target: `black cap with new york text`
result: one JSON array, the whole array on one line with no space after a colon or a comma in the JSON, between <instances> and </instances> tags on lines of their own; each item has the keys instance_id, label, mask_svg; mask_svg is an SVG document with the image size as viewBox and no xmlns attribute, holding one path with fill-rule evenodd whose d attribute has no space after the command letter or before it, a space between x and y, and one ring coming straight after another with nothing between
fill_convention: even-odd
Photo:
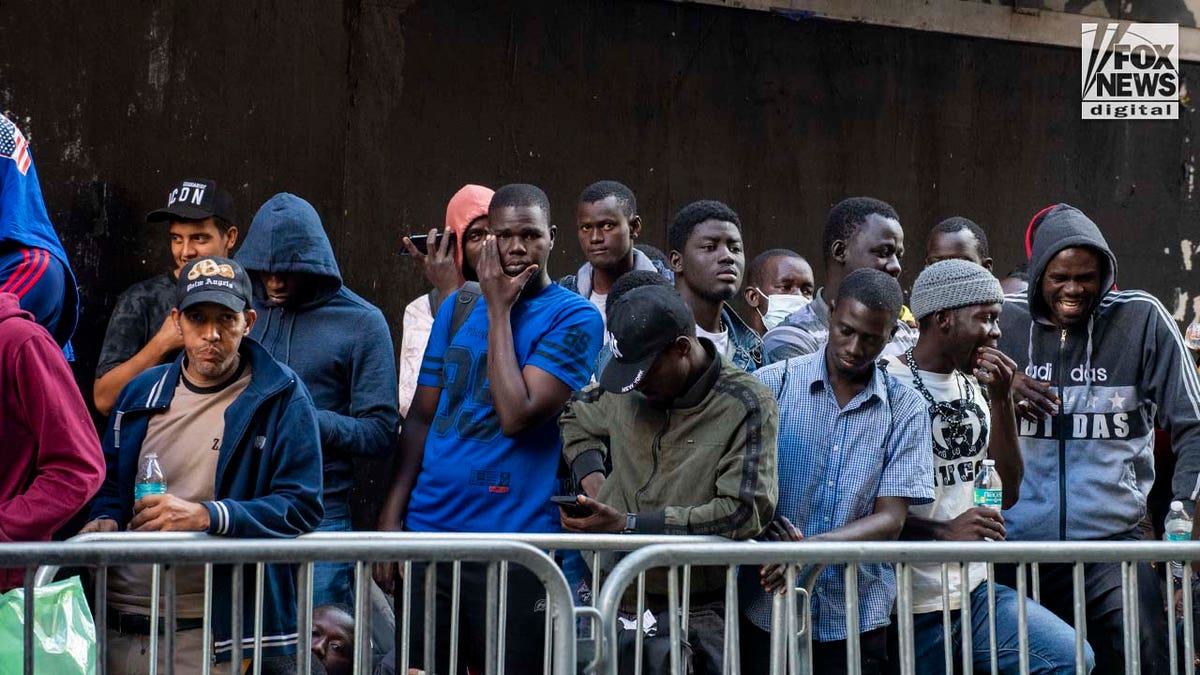
<instances>
[{"instance_id":1,"label":"black cap with new york text","mask_svg":"<svg viewBox=\"0 0 1200 675\"><path fill-rule=\"evenodd\" d=\"M681 336L693 334L695 321L691 310L675 289L667 286L650 285L633 289L619 298L616 303L608 308L608 329L612 336L610 347L613 356L600 375L599 384L606 392L627 393L637 388L659 355Z\"/></svg>"}]
</instances>

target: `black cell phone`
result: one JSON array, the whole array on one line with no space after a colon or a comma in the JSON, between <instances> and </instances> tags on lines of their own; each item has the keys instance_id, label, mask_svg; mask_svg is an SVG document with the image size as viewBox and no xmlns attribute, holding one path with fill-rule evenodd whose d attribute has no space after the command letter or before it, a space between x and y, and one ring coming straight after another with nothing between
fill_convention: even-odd
<instances>
[{"instance_id":1,"label":"black cell phone","mask_svg":"<svg viewBox=\"0 0 1200 675\"><path fill-rule=\"evenodd\" d=\"M576 496L566 495L560 496L552 496L551 501L558 505L564 512L568 516L574 518L582 518L592 515L593 511L585 506L578 504Z\"/></svg>"},{"instance_id":2,"label":"black cell phone","mask_svg":"<svg viewBox=\"0 0 1200 675\"><path fill-rule=\"evenodd\" d=\"M412 234L407 237L422 255L428 255L429 241L429 234ZM401 247L400 255L409 255L407 247ZM437 232L433 243L436 247L439 241L436 237L440 237L441 233ZM451 232L449 236L453 238L455 233Z\"/></svg>"},{"instance_id":3,"label":"black cell phone","mask_svg":"<svg viewBox=\"0 0 1200 675\"><path fill-rule=\"evenodd\" d=\"M428 234L412 234L407 236L408 238L419 252L425 255L428 255ZM405 256L410 255L408 248L402 246L401 249L400 254Z\"/></svg>"}]
</instances>

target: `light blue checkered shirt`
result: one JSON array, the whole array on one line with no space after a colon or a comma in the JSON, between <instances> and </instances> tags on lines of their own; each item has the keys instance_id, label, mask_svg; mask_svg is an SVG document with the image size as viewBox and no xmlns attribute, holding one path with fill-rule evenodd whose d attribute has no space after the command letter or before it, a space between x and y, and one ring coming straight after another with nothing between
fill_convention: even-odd
<instances>
[{"instance_id":1,"label":"light blue checkered shirt","mask_svg":"<svg viewBox=\"0 0 1200 675\"><path fill-rule=\"evenodd\" d=\"M806 537L825 533L871 514L877 497L906 497L914 504L929 503L933 497L929 418L920 394L876 370L868 386L843 408L839 407L827 373L824 348L815 353L768 366L753 373L779 398L780 418L778 453L779 493L777 513L786 516ZM828 566L818 580L812 595L812 613L815 639L822 642L846 639L844 565ZM860 633L887 625L896 592L894 570L890 564L861 565L858 573ZM746 616L764 631L771 628L771 597L758 589L747 593Z\"/></svg>"}]
</instances>

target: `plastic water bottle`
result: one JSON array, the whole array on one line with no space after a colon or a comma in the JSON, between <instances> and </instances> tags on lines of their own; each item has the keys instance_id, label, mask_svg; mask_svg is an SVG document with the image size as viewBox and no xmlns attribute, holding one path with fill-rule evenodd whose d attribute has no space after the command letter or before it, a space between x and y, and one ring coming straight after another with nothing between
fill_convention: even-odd
<instances>
[{"instance_id":1,"label":"plastic water bottle","mask_svg":"<svg viewBox=\"0 0 1200 675\"><path fill-rule=\"evenodd\" d=\"M985 459L975 479L973 501L975 506L980 506L1000 511L1002 504L1002 483L998 473L995 468L995 461L991 459Z\"/></svg>"},{"instance_id":2,"label":"plastic water bottle","mask_svg":"<svg viewBox=\"0 0 1200 675\"><path fill-rule=\"evenodd\" d=\"M138 471L135 483L135 501L147 495L154 494L162 494L166 493L167 486L157 453L150 452L146 455Z\"/></svg>"},{"instance_id":3,"label":"plastic water bottle","mask_svg":"<svg viewBox=\"0 0 1200 675\"><path fill-rule=\"evenodd\" d=\"M1183 509L1182 501L1172 501L1170 505L1170 511L1165 520L1164 526L1165 532L1165 539L1172 542L1181 541L1189 541L1192 537L1192 521ZM1174 576L1182 577L1182 563L1178 561L1172 561L1171 566Z\"/></svg>"}]
</instances>

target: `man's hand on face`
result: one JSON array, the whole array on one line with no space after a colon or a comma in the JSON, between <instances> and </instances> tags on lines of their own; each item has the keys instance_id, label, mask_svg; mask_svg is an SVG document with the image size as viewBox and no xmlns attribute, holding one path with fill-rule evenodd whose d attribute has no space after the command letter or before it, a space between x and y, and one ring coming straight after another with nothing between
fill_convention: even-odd
<instances>
[{"instance_id":1,"label":"man's hand on face","mask_svg":"<svg viewBox=\"0 0 1200 675\"><path fill-rule=\"evenodd\" d=\"M488 235L482 247L477 268L477 273L482 294L488 307L510 308L515 304L526 284L538 270L538 264L532 264L515 277L506 273L501 262L498 245L494 235Z\"/></svg>"},{"instance_id":2,"label":"man's hand on face","mask_svg":"<svg viewBox=\"0 0 1200 675\"><path fill-rule=\"evenodd\" d=\"M993 347L983 346L978 351L974 373L979 382L987 387L993 400L1000 400L1007 399L1012 389L1014 376L1018 369L1017 364L1009 357Z\"/></svg>"},{"instance_id":3,"label":"man's hand on face","mask_svg":"<svg viewBox=\"0 0 1200 675\"><path fill-rule=\"evenodd\" d=\"M1053 391L1050 383L1033 379L1018 370L1014 374L1011 389L1016 406L1017 416L1032 422L1037 422L1049 415L1056 414L1061 401Z\"/></svg>"},{"instance_id":4,"label":"man's hand on face","mask_svg":"<svg viewBox=\"0 0 1200 675\"><path fill-rule=\"evenodd\" d=\"M176 351L183 348L183 339L181 330L169 313L158 330L151 340L157 343L164 352Z\"/></svg>"},{"instance_id":5,"label":"man's hand on face","mask_svg":"<svg viewBox=\"0 0 1200 675\"><path fill-rule=\"evenodd\" d=\"M200 504L187 501L170 494L146 495L134 503L134 515L128 528L133 531L207 531L211 522L207 508Z\"/></svg>"},{"instance_id":6,"label":"man's hand on face","mask_svg":"<svg viewBox=\"0 0 1200 675\"><path fill-rule=\"evenodd\" d=\"M443 299L459 287L461 280L454 254L454 248L451 244L453 237L452 233L446 234L438 238L436 229L431 229L428 234L427 242L436 242L436 247L429 249L428 255L420 252L408 237L401 239L409 255L423 264L425 277L429 283L439 290Z\"/></svg>"},{"instance_id":7,"label":"man's hand on face","mask_svg":"<svg viewBox=\"0 0 1200 675\"><path fill-rule=\"evenodd\" d=\"M571 532L584 533L622 533L626 523L626 514L606 504L599 502L592 498L580 495L577 499L578 503L592 510L592 514L582 518L573 518L568 516L560 510L560 520L564 529Z\"/></svg>"},{"instance_id":8,"label":"man's hand on face","mask_svg":"<svg viewBox=\"0 0 1200 675\"><path fill-rule=\"evenodd\" d=\"M940 539L946 541L1000 541L1005 539L1006 533L1003 517L998 511L984 507L974 507L964 512L957 517L945 523Z\"/></svg>"}]
</instances>

